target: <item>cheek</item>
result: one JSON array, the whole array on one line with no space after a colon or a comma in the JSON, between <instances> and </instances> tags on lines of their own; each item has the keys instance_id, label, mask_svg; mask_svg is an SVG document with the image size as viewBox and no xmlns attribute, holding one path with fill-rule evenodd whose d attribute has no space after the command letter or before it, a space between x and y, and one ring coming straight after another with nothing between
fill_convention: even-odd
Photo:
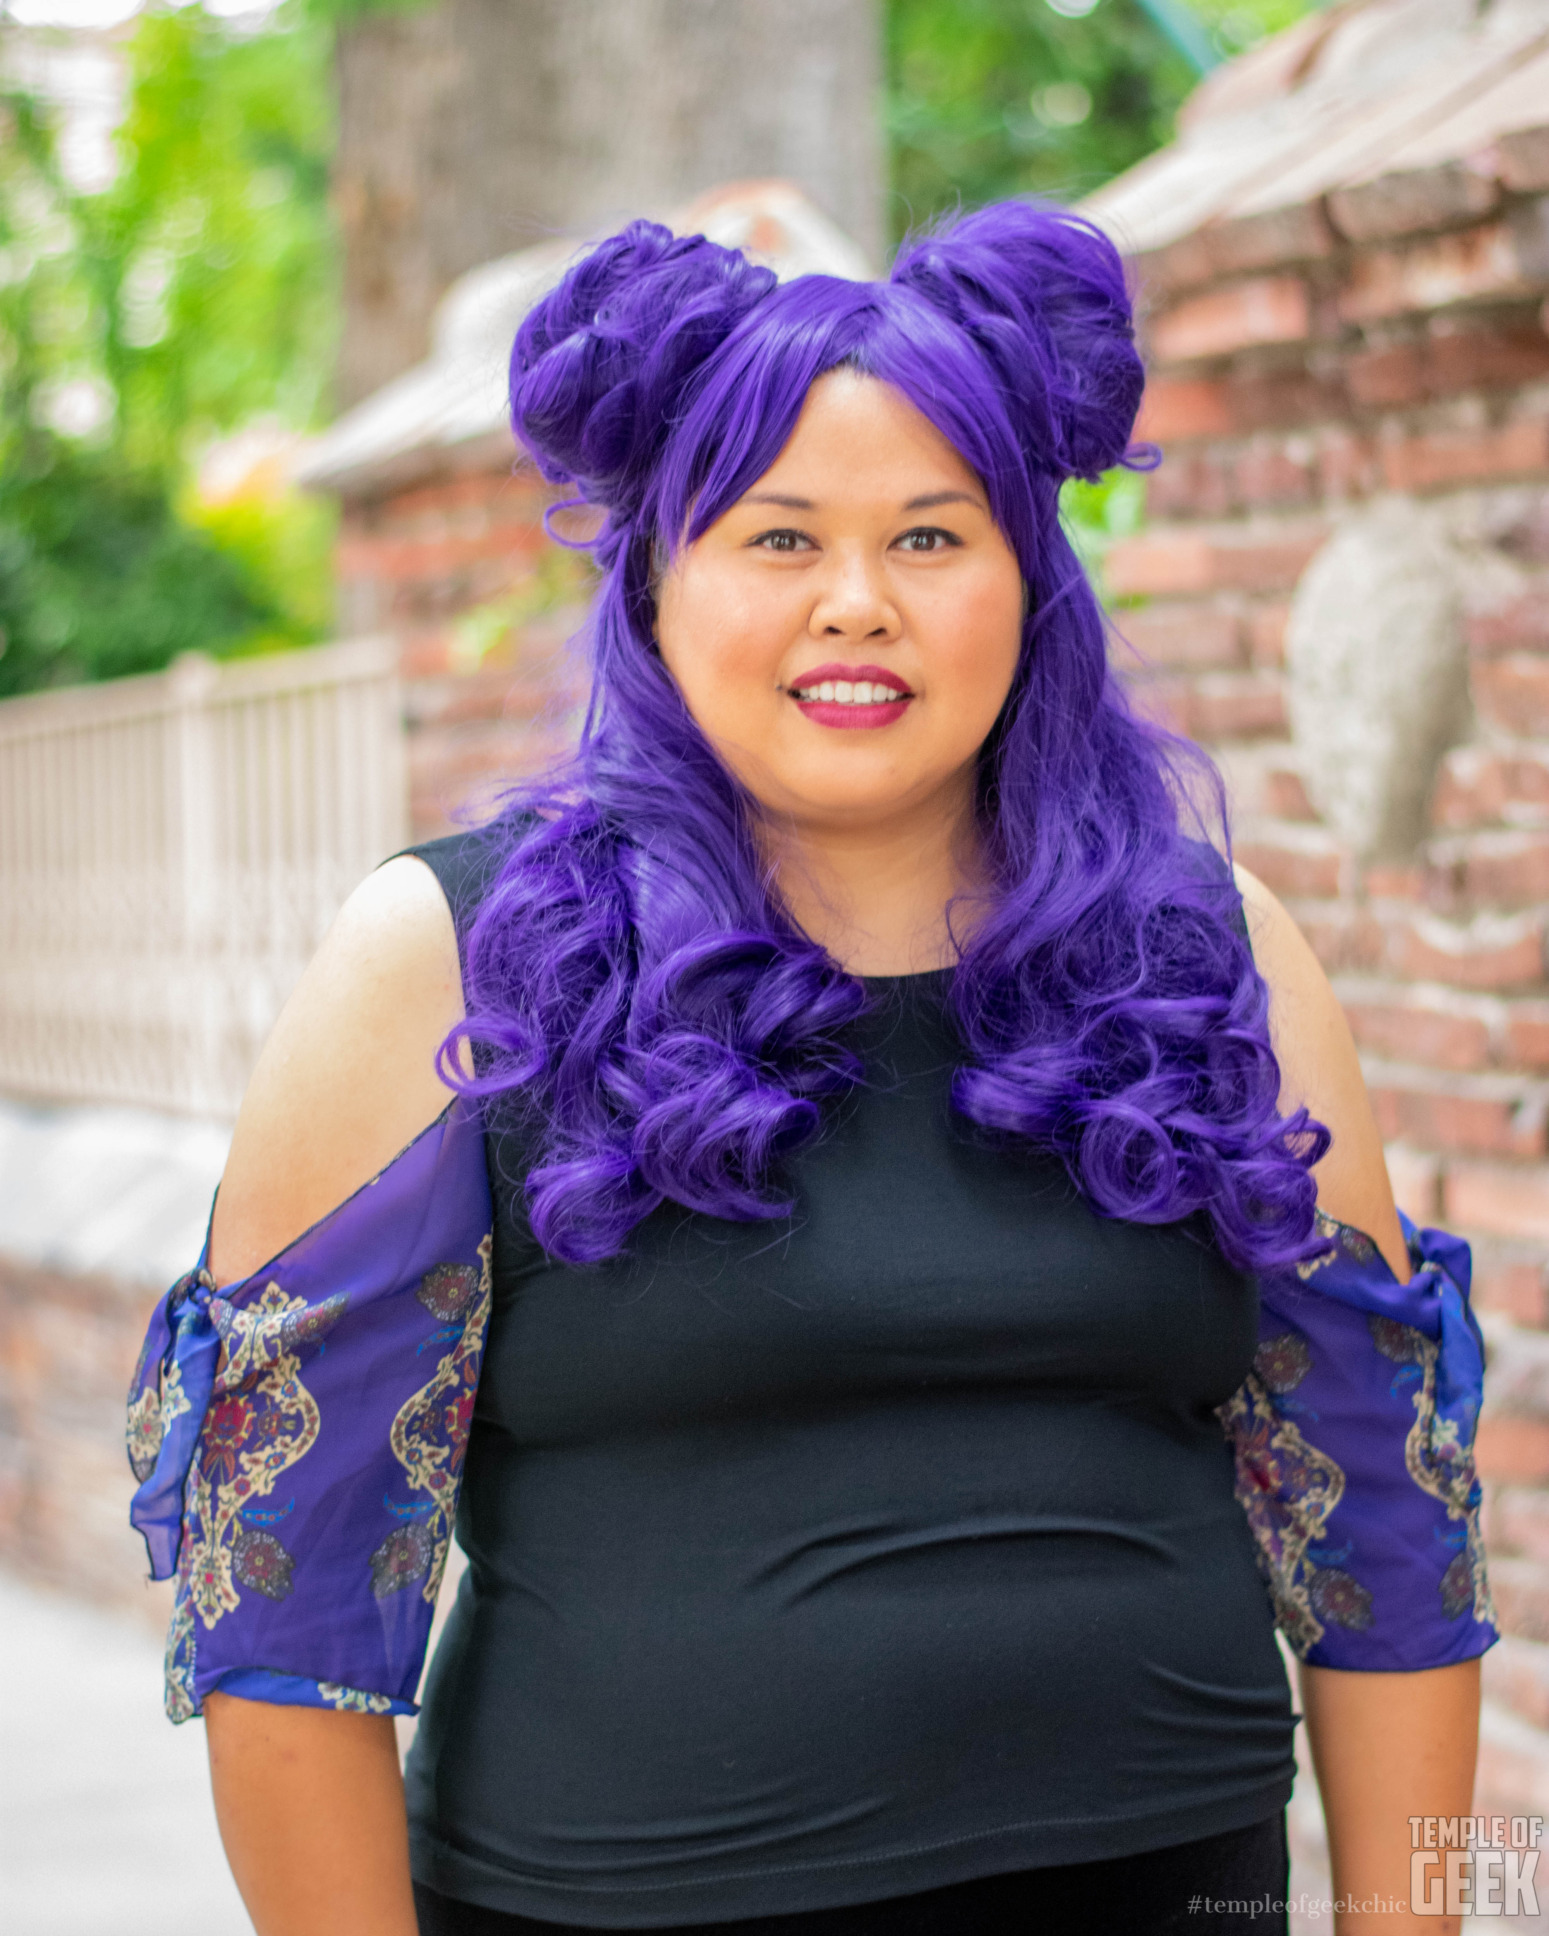
<instances>
[{"instance_id":1,"label":"cheek","mask_svg":"<svg viewBox=\"0 0 1549 1936\"><path fill-rule=\"evenodd\" d=\"M960 586L953 597L943 600L935 615L934 657L951 689L955 709L976 720L986 732L1000 711L1014 678L1021 650L1023 623L1023 590L1019 574L1012 582L1000 574Z\"/></svg>"},{"instance_id":2,"label":"cheek","mask_svg":"<svg viewBox=\"0 0 1549 1936\"><path fill-rule=\"evenodd\" d=\"M739 714L751 705L765 703L774 692L775 678L787 635L775 599L750 597L747 585L734 577L721 578L712 571L697 571L664 590L659 613L658 635L662 659L677 683L692 714L704 725Z\"/></svg>"}]
</instances>

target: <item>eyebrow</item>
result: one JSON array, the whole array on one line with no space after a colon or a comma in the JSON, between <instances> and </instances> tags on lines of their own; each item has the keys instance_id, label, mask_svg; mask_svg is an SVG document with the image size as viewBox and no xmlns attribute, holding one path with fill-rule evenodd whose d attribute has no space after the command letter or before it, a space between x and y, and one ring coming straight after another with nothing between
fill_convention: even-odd
<instances>
[{"instance_id":1,"label":"eyebrow","mask_svg":"<svg viewBox=\"0 0 1549 1936\"><path fill-rule=\"evenodd\" d=\"M902 507L907 511L925 510L955 503L962 503L981 509L985 508L981 500L971 493L959 490L946 490L921 495L911 499ZM811 511L817 508L814 501L800 496L777 493L750 492L745 495L742 502L752 504L765 504L802 511Z\"/></svg>"}]
</instances>

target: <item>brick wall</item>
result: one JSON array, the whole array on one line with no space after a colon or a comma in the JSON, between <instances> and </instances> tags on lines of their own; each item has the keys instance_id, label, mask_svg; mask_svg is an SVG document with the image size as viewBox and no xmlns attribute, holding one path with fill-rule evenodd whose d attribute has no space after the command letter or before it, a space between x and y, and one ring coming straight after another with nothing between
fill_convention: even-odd
<instances>
[{"instance_id":1,"label":"brick wall","mask_svg":"<svg viewBox=\"0 0 1549 1936\"><path fill-rule=\"evenodd\" d=\"M584 619L585 566L545 537L541 519L553 496L529 465L511 465L508 448L482 467L346 505L337 559L341 629L349 636L388 633L400 641L409 741L411 821L417 839L448 830L453 812L491 800L501 780L541 764L568 743L583 688L566 645Z\"/></svg>"},{"instance_id":2,"label":"brick wall","mask_svg":"<svg viewBox=\"0 0 1549 1936\"><path fill-rule=\"evenodd\" d=\"M1494 1576L1508 1638L1488 1659L1481 1804L1541 1811L1549 1801L1549 990L1544 973L1549 877L1549 140L1521 138L1477 159L1344 189L1320 204L1205 231L1137 263L1152 379L1141 430L1164 448L1142 531L1109 554L1108 585L1121 604L1119 660L1145 707L1212 746L1233 789L1240 857L1286 900L1333 977L1359 1044L1401 1202L1417 1218L1440 1218L1472 1239L1491 1350L1490 1396L1479 1439ZM1316 813L1288 724L1286 638L1292 597L1317 548L1369 499L1394 492L1413 502L1466 558L1462 613L1472 716L1434 778L1425 833L1414 852L1363 859Z\"/></svg>"},{"instance_id":3,"label":"brick wall","mask_svg":"<svg viewBox=\"0 0 1549 1936\"><path fill-rule=\"evenodd\" d=\"M62 1587L135 1610L159 1627L166 1625L171 1585L147 1582L143 1543L126 1522L126 1508L134 1483L124 1450L124 1401L156 1291L111 1277L43 1269L0 1254L0 1552L6 1563Z\"/></svg>"}]
</instances>

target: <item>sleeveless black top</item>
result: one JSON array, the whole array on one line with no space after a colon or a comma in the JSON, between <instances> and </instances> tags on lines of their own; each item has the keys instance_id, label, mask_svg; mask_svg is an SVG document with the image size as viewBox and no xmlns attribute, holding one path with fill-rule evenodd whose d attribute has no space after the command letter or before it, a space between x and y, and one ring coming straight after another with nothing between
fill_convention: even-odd
<instances>
[{"instance_id":1,"label":"sleeveless black top","mask_svg":"<svg viewBox=\"0 0 1549 1936\"><path fill-rule=\"evenodd\" d=\"M628 1928L788 1913L884 1898L997 1872L1135 1853L1247 1825L1278 1812L1291 1793L1293 1711L1217 1407L1246 1377L1256 1344L1256 1285L1221 1259L1203 1226L1146 1227L1096 1218L1052 1157L995 1146L949 1108L954 1042L942 973L877 979L856 1039L869 1077L790 1170L798 1209L787 1221L742 1225L666 1206L637 1229L629 1257L578 1269L545 1256L524 1221L520 1182L530 1159L517 1136L491 1131L495 1297L457 1528L470 1565L434 1663L408 1774L414 1874L446 1895L557 1922ZM466 929L491 850L476 834L422 847Z\"/></svg>"}]
</instances>

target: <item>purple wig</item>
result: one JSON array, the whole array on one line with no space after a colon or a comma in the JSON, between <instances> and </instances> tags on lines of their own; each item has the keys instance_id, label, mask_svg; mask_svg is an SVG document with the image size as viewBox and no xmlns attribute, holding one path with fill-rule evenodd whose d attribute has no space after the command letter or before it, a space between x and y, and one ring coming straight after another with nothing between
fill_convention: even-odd
<instances>
[{"instance_id":1,"label":"purple wig","mask_svg":"<svg viewBox=\"0 0 1549 1936\"><path fill-rule=\"evenodd\" d=\"M1270 1267L1314 1250L1312 1164L1329 1140L1304 1111L1282 1119L1263 983L1233 922L1234 894L1226 868L1184 830L1193 776L1223 821L1219 781L1200 753L1134 716L1107 665L1105 617L1058 518L1061 482L1145 459L1128 444L1144 383L1120 260L1101 233L1069 213L1008 202L909 243L882 284L808 276L784 284L737 253L639 221L585 256L522 324L512 355L512 422L542 473L608 513L593 549L602 576L591 619L592 691L578 750L564 768L516 792L496 832L509 843L467 942L468 1021L447 1040L471 1039L479 1075L463 1087L517 1106L534 1140L525 1189L534 1232L551 1254L578 1263L617 1255L636 1224L666 1200L739 1221L788 1215L781 1160L820 1133L824 1103L862 1077L845 1033L867 994L783 909L756 840L758 810L698 730L652 645L654 584L662 566L754 484L786 445L813 380L842 365L896 386L980 476L1030 591L1019 665L1005 706L979 757L979 831L997 883L993 909L961 950L950 998L966 1054L953 1086L957 1109L978 1124L1054 1152L1100 1214L1149 1224L1207 1217L1221 1251L1240 1268Z\"/></svg>"}]
</instances>

